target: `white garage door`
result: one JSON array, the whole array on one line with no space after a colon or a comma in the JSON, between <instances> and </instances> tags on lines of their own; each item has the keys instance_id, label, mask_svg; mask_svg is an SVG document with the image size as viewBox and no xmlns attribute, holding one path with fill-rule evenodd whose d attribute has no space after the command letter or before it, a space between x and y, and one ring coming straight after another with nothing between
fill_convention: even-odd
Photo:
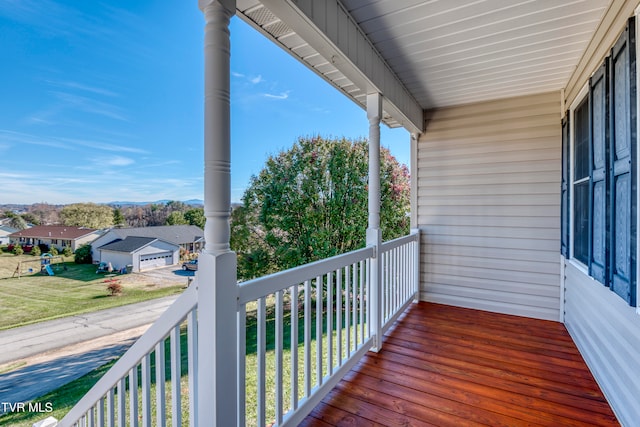
<instances>
[{"instance_id":1,"label":"white garage door","mask_svg":"<svg viewBox=\"0 0 640 427\"><path fill-rule=\"evenodd\" d=\"M162 253L143 255L140 258L140 270L143 270L160 267L171 265L173 264L173 252L162 252Z\"/></svg>"}]
</instances>

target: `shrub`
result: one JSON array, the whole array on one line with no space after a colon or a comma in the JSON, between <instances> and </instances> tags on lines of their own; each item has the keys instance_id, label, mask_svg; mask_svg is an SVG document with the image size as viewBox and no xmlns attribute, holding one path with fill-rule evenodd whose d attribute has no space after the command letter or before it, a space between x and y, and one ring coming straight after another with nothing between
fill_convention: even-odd
<instances>
[{"instance_id":1,"label":"shrub","mask_svg":"<svg viewBox=\"0 0 640 427\"><path fill-rule=\"evenodd\" d=\"M74 259L75 263L80 264L92 264L91 244L86 244L81 246L75 251L75 255Z\"/></svg>"},{"instance_id":2,"label":"shrub","mask_svg":"<svg viewBox=\"0 0 640 427\"><path fill-rule=\"evenodd\" d=\"M42 254L41 250L39 246L34 246L30 252L31 255L38 257Z\"/></svg>"},{"instance_id":3,"label":"shrub","mask_svg":"<svg viewBox=\"0 0 640 427\"><path fill-rule=\"evenodd\" d=\"M14 255L18 256L19 255L23 255L24 253L24 252L23 248L19 245L15 245L13 249L13 251Z\"/></svg>"},{"instance_id":4,"label":"shrub","mask_svg":"<svg viewBox=\"0 0 640 427\"><path fill-rule=\"evenodd\" d=\"M107 292L108 290L110 296L118 296L122 294L122 288L121 284L117 281L112 281L108 284L107 288Z\"/></svg>"},{"instance_id":5,"label":"shrub","mask_svg":"<svg viewBox=\"0 0 640 427\"><path fill-rule=\"evenodd\" d=\"M64 246L63 251L63 255L68 257L74 254L73 253L73 252L69 246Z\"/></svg>"},{"instance_id":6,"label":"shrub","mask_svg":"<svg viewBox=\"0 0 640 427\"><path fill-rule=\"evenodd\" d=\"M0 251L5 252L10 252L8 248L8 245L0 245Z\"/></svg>"},{"instance_id":7,"label":"shrub","mask_svg":"<svg viewBox=\"0 0 640 427\"><path fill-rule=\"evenodd\" d=\"M57 247L52 245L49 249L49 253L54 256L58 255L59 251L58 253Z\"/></svg>"}]
</instances>

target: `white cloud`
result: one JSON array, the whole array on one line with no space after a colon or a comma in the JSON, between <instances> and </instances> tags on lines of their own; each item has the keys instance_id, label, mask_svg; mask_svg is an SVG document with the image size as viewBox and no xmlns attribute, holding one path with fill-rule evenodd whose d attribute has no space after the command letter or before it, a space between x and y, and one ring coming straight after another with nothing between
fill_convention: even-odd
<instances>
[{"instance_id":1,"label":"white cloud","mask_svg":"<svg viewBox=\"0 0 640 427\"><path fill-rule=\"evenodd\" d=\"M99 159L98 162L104 164L111 166L127 166L132 164L136 162L133 159L120 156L116 156L112 157L107 157L103 159Z\"/></svg>"},{"instance_id":2,"label":"white cloud","mask_svg":"<svg viewBox=\"0 0 640 427\"><path fill-rule=\"evenodd\" d=\"M64 108L74 108L87 113L95 114L121 121L128 121L120 108L112 104L100 101L87 97L59 91L54 91L53 93L62 103Z\"/></svg>"},{"instance_id":3,"label":"white cloud","mask_svg":"<svg viewBox=\"0 0 640 427\"><path fill-rule=\"evenodd\" d=\"M120 95L107 89L95 86L87 85L79 82L69 81L61 81L47 80L46 82L55 87L60 87L88 92L111 97L116 97Z\"/></svg>"},{"instance_id":4,"label":"white cloud","mask_svg":"<svg viewBox=\"0 0 640 427\"><path fill-rule=\"evenodd\" d=\"M267 98L279 100L284 100L288 98L289 96L290 91L287 91L283 92L279 93L281 94L276 94L264 93L263 96Z\"/></svg>"},{"instance_id":5,"label":"white cloud","mask_svg":"<svg viewBox=\"0 0 640 427\"><path fill-rule=\"evenodd\" d=\"M263 81L263 79L261 75L259 75L257 76L249 79L249 81L253 84L257 84Z\"/></svg>"}]
</instances>

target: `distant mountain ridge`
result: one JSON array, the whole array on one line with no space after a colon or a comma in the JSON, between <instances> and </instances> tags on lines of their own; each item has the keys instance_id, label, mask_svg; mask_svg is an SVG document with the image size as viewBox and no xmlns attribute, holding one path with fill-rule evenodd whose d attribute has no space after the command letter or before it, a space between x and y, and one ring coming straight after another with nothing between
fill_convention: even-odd
<instances>
[{"instance_id":1,"label":"distant mountain ridge","mask_svg":"<svg viewBox=\"0 0 640 427\"><path fill-rule=\"evenodd\" d=\"M142 202L128 201L113 201L104 204L114 206L141 206L153 204L166 204L173 200L166 199L161 200L153 201ZM204 201L200 199L189 199L191 200L180 201L187 205L195 206L199 206L204 205Z\"/></svg>"}]
</instances>

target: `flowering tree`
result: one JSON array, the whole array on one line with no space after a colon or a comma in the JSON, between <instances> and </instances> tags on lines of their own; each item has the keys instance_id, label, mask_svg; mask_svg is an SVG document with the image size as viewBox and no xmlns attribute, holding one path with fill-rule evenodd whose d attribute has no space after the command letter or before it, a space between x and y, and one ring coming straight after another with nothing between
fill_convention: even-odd
<instances>
[{"instance_id":1,"label":"flowering tree","mask_svg":"<svg viewBox=\"0 0 640 427\"><path fill-rule=\"evenodd\" d=\"M262 171L251 179L250 185L243 196L243 206L235 210L232 216L232 248L238 253L239 279L248 279L350 251L365 246L368 215L367 201L368 179L368 146L366 140L330 139L315 137L299 139L290 149L268 158ZM400 165L387 149L381 148L381 227L384 240L408 234L410 199L409 172L406 166Z\"/></svg>"}]
</instances>

